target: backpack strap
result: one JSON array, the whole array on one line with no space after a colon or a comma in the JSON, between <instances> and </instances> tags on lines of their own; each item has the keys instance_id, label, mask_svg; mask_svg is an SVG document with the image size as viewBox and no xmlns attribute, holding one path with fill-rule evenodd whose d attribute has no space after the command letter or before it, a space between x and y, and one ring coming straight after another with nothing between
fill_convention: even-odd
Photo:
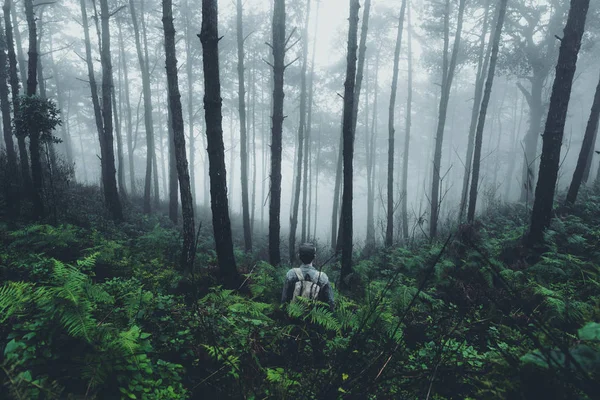
<instances>
[{"instance_id":1,"label":"backpack strap","mask_svg":"<svg viewBox=\"0 0 600 400\"><path fill-rule=\"evenodd\" d=\"M301 281L301 282L305 280L303 276L300 268L293 268L293 270L295 273L299 281Z\"/></svg>"}]
</instances>

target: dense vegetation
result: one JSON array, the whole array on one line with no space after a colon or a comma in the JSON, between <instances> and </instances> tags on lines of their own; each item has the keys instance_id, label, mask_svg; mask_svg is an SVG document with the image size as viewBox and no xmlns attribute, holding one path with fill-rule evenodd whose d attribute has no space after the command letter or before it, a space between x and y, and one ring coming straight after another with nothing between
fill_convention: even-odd
<instances>
[{"instance_id":1,"label":"dense vegetation","mask_svg":"<svg viewBox=\"0 0 600 400\"><path fill-rule=\"evenodd\" d=\"M239 251L235 253L246 279L237 291L217 287L216 262L210 230L201 227L194 275L185 281L178 269L180 233L165 217L143 215L135 201L126 210L130 218L118 227L97 212L97 188L77 186L70 189L80 200L77 212L66 213L59 225L12 223L0 224L0 343L1 351L0 397L23 399L48 398L135 398L142 399L227 398L594 398L600 382L600 229L600 192L583 193L581 204L552 222L542 253L527 252L520 243L529 218L523 206L500 206L473 225L465 225L446 235L447 241L430 244L416 241L404 247L379 251L358 261L347 292L336 291L336 311L303 301L284 306L278 304L285 268L275 268ZM323 266L334 282L339 279L339 265L335 259ZM325 341L324 357L315 359L311 350L314 339Z\"/></svg>"}]
</instances>

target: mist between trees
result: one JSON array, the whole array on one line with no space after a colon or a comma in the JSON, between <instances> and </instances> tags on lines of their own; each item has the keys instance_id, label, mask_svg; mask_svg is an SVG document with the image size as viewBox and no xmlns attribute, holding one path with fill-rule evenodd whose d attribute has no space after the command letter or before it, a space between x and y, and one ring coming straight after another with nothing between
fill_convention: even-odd
<instances>
[{"instance_id":1,"label":"mist between trees","mask_svg":"<svg viewBox=\"0 0 600 400\"><path fill-rule=\"evenodd\" d=\"M123 220L121 201L142 197L146 214L168 199L172 221L178 218L179 185L183 183L189 219L195 206L209 207L213 189L222 224L229 225L228 214L241 216L246 251L253 249L252 235L270 235L271 262L280 263L280 237L288 237L286 259L294 259L296 243L311 239L341 251L348 241L356 248L407 242L416 236L434 239L440 230L474 218L476 212L517 200L532 208L539 174L545 169L541 138L547 119L558 57L569 4L565 1L465 1L372 2L268 2L247 0L215 7L218 64L209 66L199 39L201 23L208 23L201 7L184 1L167 7L151 1L107 2L10 2L4 2L2 101L6 153L13 183L32 195L33 213L40 219L53 211L43 201L43 163L56 166L59 159L73 167L75 181L103 187L106 206L116 220ZM576 164L580 163L575 185L596 180L594 115L588 119L597 76L598 5L592 3L567 104L562 105L567 119L545 129L557 129L547 194L552 196L570 185ZM20 94L37 97L53 110L55 122L33 128L23 110L30 102ZM592 132L585 142L587 155L578 158L588 124ZM224 180L215 187L211 176ZM214 94L208 89L218 79Z\"/></svg>"}]
</instances>

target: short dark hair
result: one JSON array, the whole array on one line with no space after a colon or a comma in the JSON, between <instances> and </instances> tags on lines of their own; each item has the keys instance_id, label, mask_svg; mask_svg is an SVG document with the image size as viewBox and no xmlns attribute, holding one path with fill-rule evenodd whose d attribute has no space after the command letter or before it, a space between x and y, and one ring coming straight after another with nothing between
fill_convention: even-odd
<instances>
[{"instance_id":1,"label":"short dark hair","mask_svg":"<svg viewBox=\"0 0 600 400\"><path fill-rule=\"evenodd\" d=\"M309 264L310 263L314 260L316 252L316 247L311 243L305 243L301 245L300 244L299 253L299 257L301 261L305 264Z\"/></svg>"}]
</instances>

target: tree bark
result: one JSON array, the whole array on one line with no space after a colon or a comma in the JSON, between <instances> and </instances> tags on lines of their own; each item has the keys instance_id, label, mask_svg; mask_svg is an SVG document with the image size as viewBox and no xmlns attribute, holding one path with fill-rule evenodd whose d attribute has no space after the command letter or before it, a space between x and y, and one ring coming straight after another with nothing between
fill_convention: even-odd
<instances>
[{"instance_id":1,"label":"tree bark","mask_svg":"<svg viewBox=\"0 0 600 400\"><path fill-rule=\"evenodd\" d=\"M377 132L378 116L378 78L380 54L380 50L378 48L375 63L374 96L371 129L368 140L367 152L366 156L367 160L367 211L366 246L371 248L375 246L376 242L375 235L375 217L374 213L375 197L375 145Z\"/></svg>"},{"instance_id":2,"label":"tree bark","mask_svg":"<svg viewBox=\"0 0 600 400\"><path fill-rule=\"evenodd\" d=\"M168 145L169 183L168 187L169 201L169 218L176 225L178 221L179 202L178 193L179 186L178 183L178 173L177 162L175 153L174 128L173 113L170 106L170 100L167 108L168 114ZM172 19L172 0L165 0L163 3L163 19L168 15ZM167 30L173 23L171 19L170 25L167 26L168 23L163 22L163 26L165 27L165 46L167 45L166 40ZM170 79L168 71L167 76L168 90L170 90L171 85L169 85L168 80ZM186 155L185 163L189 181L189 172L187 169L187 157ZM181 108L181 101L179 96L179 105ZM179 93L178 82L177 84L177 93ZM175 58L175 68L177 61ZM173 50L173 55L175 55L175 51ZM185 145L184 147L184 156L185 154ZM176 68L174 72L178 72ZM184 131L182 127L182 132Z\"/></svg>"},{"instance_id":3,"label":"tree bark","mask_svg":"<svg viewBox=\"0 0 600 400\"><path fill-rule=\"evenodd\" d=\"M387 219L385 245L389 247L393 245L394 205L393 195L394 189L394 172L395 130L394 126L395 120L395 107L399 67L399 58L400 54L404 20L406 9L406 0L402 1L394 55L394 62L390 98L388 120L388 130L389 134L388 141L388 160L387 183Z\"/></svg>"},{"instance_id":4,"label":"tree bark","mask_svg":"<svg viewBox=\"0 0 600 400\"><path fill-rule=\"evenodd\" d=\"M461 195L461 200L459 212L459 221L462 221L467 204L469 189L469 183L471 176L471 169L473 162L474 141L481 101L483 93L484 81L484 74L488 67L488 60L491 49L488 45L487 53L485 49L486 40L485 40L488 30L490 1L486 0L484 20L480 39L477 74L475 84L474 101L472 109L471 120L470 124L465 162L465 172L463 178L463 183Z\"/></svg>"},{"instance_id":5,"label":"tree bark","mask_svg":"<svg viewBox=\"0 0 600 400\"><path fill-rule=\"evenodd\" d=\"M404 152L402 174L401 210L402 216L402 236L407 243L408 241L409 234L408 229L408 212L407 208L408 202L408 162L409 158L412 111L413 81L412 41L412 29L410 9L410 3L407 10L407 21L408 25L407 29L408 73L408 89L406 113L405 128L405 135Z\"/></svg>"},{"instance_id":6,"label":"tree bark","mask_svg":"<svg viewBox=\"0 0 600 400\"><path fill-rule=\"evenodd\" d=\"M202 24L200 38L203 49L204 82L205 90L204 102L206 126L207 148L209 159L209 167L212 217L217 256L221 275L226 287L235 289L239 279L233 249L227 192L227 187L222 124L222 108L221 87L219 74L218 23L218 15L217 0L202 0Z\"/></svg>"},{"instance_id":7,"label":"tree bark","mask_svg":"<svg viewBox=\"0 0 600 400\"><path fill-rule=\"evenodd\" d=\"M195 253L195 233L194 210L186 152L183 116L180 93L178 84L177 65L175 42L175 31L172 13L172 0L163 0L162 4L163 10L163 22L165 41L166 66L171 128L172 134L169 138L173 151L176 161L177 175L179 184L182 207L183 229L183 249L181 262L185 274L192 272Z\"/></svg>"},{"instance_id":8,"label":"tree bark","mask_svg":"<svg viewBox=\"0 0 600 400\"><path fill-rule=\"evenodd\" d=\"M136 48L142 79L142 88L144 100L144 120L146 132L147 157L146 162L146 169L144 191L144 213L150 213L151 209L151 197L152 175L153 164L155 151L151 93L149 72L147 63L148 61L144 54L140 37L140 32L137 18L135 10L135 5L133 0L129 0L130 11L133 25Z\"/></svg>"},{"instance_id":9,"label":"tree bark","mask_svg":"<svg viewBox=\"0 0 600 400\"><path fill-rule=\"evenodd\" d=\"M249 196L248 189L248 142L246 120L246 109L245 94L246 96L244 73L244 46L243 15L242 0L237 0L236 4L237 18L237 47L238 63L237 67L238 79L238 104L240 123L240 137L241 145L240 149L241 179L242 209L244 237L245 251L252 252L252 233L250 223Z\"/></svg>"},{"instance_id":10,"label":"tree bark","mask_svg":"<svg viewBox=\"0 0 600 400\"><path fill-rule=\"evenodd\" d=\"M271 172L269 218L269 259L271 264L275 266L279 265L281 261L280 248L280 221L281 199L281 184L282 134L284 117L283 112L284 93L283 88L285 66L284 62L286 41L285 27L286 21L285 0L274 0L274 4L272 28L273 77L273 102L272 125L271 158Z\"/></svg>"},{"instance_id":11,"label":"tree bark","mask_svg":"<svg viewBox=\"0 0 600 400\"><path fill-rule=\"evenodd\" d=\"M308 25L310 13L310 0L307 0L307 7L305 17L305 23L302 35L302 63L300 75L300 95L299 120L297 150L297 163L295 173L296 173L294 195L292 202L292 211L290 221L289 248L289 258L291 265L296 259L296 231L297 229L301 187L302 187L302 175L303 157L308 156L304 154L304 148L306 117L306 108L307 88L306 75L308 60Z\"/></svg>"},{"instance_id":12,"label":"tree bark","mask_svg":"<svg viewBox=\"0 0 600 400\"><path fill-rule=\"evenodd\" d=\"M3 127L3 134L6 147L6 151L8 172L9 185L13 186L14 182L15 173L17 169L17 158L13 138L13 132L11 122L9 95L9 89L7 83L7 71L5 67L7 65L6 44L4 34L4 32L0 30L0 66L3 68L0 68L0 102ZM15 199L10 199L10 204L12 204ZM12 187L9 191L12 192Z\"/></svg>"},{"instance_id":13,"label":"tree bark","mask_svg":"<svg viewBox=\"0 0 600 400\"><path fill-rule=\"evenodd\" d=\"M475 214L479 179L482 144L483 133L488 105L490 100L499 50L499 45L506 12L507 0L501 0L498 11L498 16L493 38L490 63L482 101L480 109L479 116L475 138L475 151L473 161L473 170L467 219L469 223L473 222Z\"/></svg>"},{"instance_id":14,"label":"tree bark","mask_svg":"<svg viewBox=\"0 0 600 400\"><path fill-rule=\"evenodd\" d=\"M120 57L123 73L124 80L123 85L125 106L127 119L126 122L126 132L129 170L130 184L130 190L132 194L136 194L135 179L135 174L134 151L132 130L133 128L129 88L128 69L123 40L122 29L120 20L117 20Z\"/></svg>"},{"instance_id":15,"label":"tree bark","mask_svg":"<svg viewBox=\"0 0 600 400\"><path fill-rule=\"evenodd\" d=\"M16 42L18 65L19 66L18 71L20 75L21 82L22 82L24 87L23 90L26 94L27 88L27 70L26 68L27 64L24 53L22 45L25 42L22 40L21 33L19 27L16 7L12 7L12 0L10 0L10 9L12 20L12 24L15 42Z\"/></svg>"},{"instance_id":16,"label":"tree bark","mask_svg":"<svg viewBox=\"0 0 600 400\"><path fill-rule=\"evenodd\" d=\"M340 284L343 288L346 284L346 279L352 272L353 228L353 158L354 148L353 113L355 97L355 93L357 53L357 43L359 12L360 5L358 0L351 0L350 5L348 40L347 65L344 95L343 126L343 181L342 204L341 220L342 260Z\"/></svg>"},{"instance_id":17,"label":"tree bark","mask_svg":"<svg viewBox=\"0 0 600 400\"><path fill-rule=\"evenodd\" d=\"M32 192L33 212L35 219L40 219L44 217L43 187L43 176L40 149L40 132L35 130L29 130L29 150L31 158ZM37 31L32 0L25 0L24 2L29 34L28 63L27 86L27 97L35 96L37 87L37 68L38 64L37 41Z\"/></svg>"},{"instance_id":18,"label":"tree bark","mask_svg":"<svg viewBox=\"0 0 600 400\"><path fill-rule=\"evenodd\" d=\"M119 115L116 98L116 93L114 86L114 82L111 82L111 88L112 106L114 118L115 132L117 144L117 162L118 166L117 173L117 180L118 188L119 192L122 197L126 197L125 178L124 154L120 120L119 119ZM113 78L112 73L111 74L111 78Z\"/></svg>"},{"instance_id":19,"label":"tree bark","mask_svg":"<svg viewBox=\"0 0 600 400\"><path fill-rule=\"evenodd\" d=\"M338 237L338 226L337 224L340 217L339 213L340 197L342 182L343 160L343 133L341 133L339 141L338 154L336 169L336 174L334 190L334 194L331 226L332 224L331 237L331 247L334 251L338 251L338 245L337 241Z\"/></svg>"},{"instance_id":20,"label":"tree bark","mask_svg":"<svg viewBox=\"0 0 600 400\"><path fill-rule=\"evenodd\" d=\"M5 0L3 6L8 62L9 79L10 83L12 104L13 105L14 129L15 134L21 131L18 126L17 115L19 115L19 78L17 61L17 57L15 51L13 36L13 29L11 15L12 0ZM25 136L21 135L17 135L17 141L19 156L20 169L22 184L28 194L31 190L31 180L29 164L29 158L25 141ZM23 69L23 63L20 68Z\"/></svg>"},{"instance_id":21,"label":"tree bark","mask_svg":"<svg viewBox=\"0 0 600 400\"><path fill-rule=\"evenodd\" d=\"M187 107L189 134L189 152L190 158L189 167L191 186L192 197L194 201L197 201L196 179L195 170L196 161L195 154L196 153L194 125L195 116L194 111L194 101L193 97L194 89L194 72L192 62L193 57L192 52L192 38L189 6L187 0L185 1L186 12L184 13L185 31L186 61L187 88ZM206 206L208 205L206 201Z\"/></svg>"},{"instance_id":22,"label":"tree bark","mask_svg":"<svg viewBox=\"0 0 600 400\"><path fill-rule=\"evenodd\" d=\"M430 216L430 228L429 232L431 240L437 236L440 201L441 162L443 138L448 106L454 73L456 68L458 54L460 46L464 12L466 0L460 0L458 14L457 25L450 63L447 62L447 51L444 55L446 67L443 72L442 91L440 99L438 123L436 134L432 179L431 211ZM445 21L446 28L445 39L445 49L448 49L448 41L449 5L447 2L447 7Z\"/></svg>"},{"instance_id":23,"label":"tree bark","mask_svg":"<svg viewBox=\"0 0 600 400\"><path fill-rule=\"evenodd\" d=\"M560 160L560 154L565 124L577 60L585 25L590 0L571 0L569 12L561 43L547 119L543 137L543 145L539 171L539 176L536 188L530 228L527 238L528 246L532 247L543 241L543 232L550 224L556 183Z\"/></svg>"},{"instance_id":24,"label":"tree bark","mask_svg":"<svg viewBox=\"0 0 600 400\"><path fill-rule=\"evenodd\" d=\"M585 170L588 164L588 160L592 155L590 149L593 149L595 138L597 132L600 115L600 81L598 82L595 93L589 119L587 124L581 149L579 155L578 160L571 183L569 187L566 199L566 205L571 205L575 203L579 189L583 180Z\"/></svg>"},{"instance_id":25,"label":"tree bark","mask_svg":"<svg viewBox=\"0 0 600 400\"><path fill-rule=\"evenodd\" d=\"M122 208L117 187L115 163L113 138L112 109L112 92L113 88L112 65L110 47L110 39L109 22L110 14L108 6L108 0L100 0L102 35L101 57L102 71L102 98L103 134L100 143L102 159L102 180L105 199L109 210L114 220L119 221L123 220Z\"/></svg>"}]
</instances>

